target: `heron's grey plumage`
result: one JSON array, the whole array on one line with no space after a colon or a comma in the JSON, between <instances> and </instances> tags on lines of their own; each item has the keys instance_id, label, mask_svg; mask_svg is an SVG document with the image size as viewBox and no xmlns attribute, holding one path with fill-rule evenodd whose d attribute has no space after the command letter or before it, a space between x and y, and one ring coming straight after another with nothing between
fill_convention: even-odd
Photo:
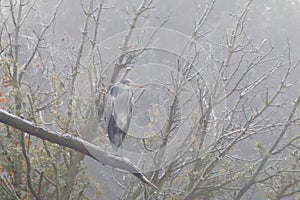
<instances>
[{"instance_id":1,"label":"heron's grey plumage","mask_svg":"<svg viewBox=\"0 0 300 200\"><path fill-rule=\"evenodd\" d=\"M131 80L126 79L114 85L110 86L110 87L107 93L104 114L104 118L107 130L108 135L111 142L116 149L120 147L127 133L129 128L132 115L133 99L133 93L130 88Z\"/></svg>"}]
</instances>

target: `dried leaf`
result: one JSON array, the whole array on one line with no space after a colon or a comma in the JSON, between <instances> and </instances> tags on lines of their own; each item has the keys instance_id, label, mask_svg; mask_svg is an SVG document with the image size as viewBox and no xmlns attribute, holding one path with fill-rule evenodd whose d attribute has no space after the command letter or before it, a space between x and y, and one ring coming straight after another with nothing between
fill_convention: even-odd
<instances>
[{"instance_id":1,"label":"dried leaf","mask_svg":"<svg viewBox=\"0 0 300 200\"><path fill-rule=\"evenodd\" d=\"M0 97L0 103L7 103L7 98L3 97ZM0 94L0 96L1 96L1 95Z\"/></svg>"}]
</instances>

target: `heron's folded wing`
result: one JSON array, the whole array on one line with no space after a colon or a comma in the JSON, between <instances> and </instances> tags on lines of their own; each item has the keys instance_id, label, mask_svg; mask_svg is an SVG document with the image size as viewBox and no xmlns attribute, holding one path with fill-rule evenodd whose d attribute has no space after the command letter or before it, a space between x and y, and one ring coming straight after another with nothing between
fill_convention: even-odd
<instances>
[{"instance_id":1,"label":"heron's folded wing","mask_svg":"<svg viewBox=\"0 0 300 200\"><path fill-rule=\"evenodd\" d=\"M114 88L116 87L111 87L106 95L105 101L104 114L103 113L104 120L106 124L107 126L108 124L110 119L113 113L113 109L115 98L118 92L119 91Z\"/></svg>"},{"instance_id":2,"label":"heron's folded wing","mask_svg":"<svg viewBox=\"0 0 300 200\"><path fill-rule=\"evenodd\" d=\"M119 90L118 94L114 100L113 105L113 115L117 124L117 125L120 129L126 133L128 130L130 124L130 120L132 115L132 98L133 96L131 91L127 90Z\"/></svg>"}]
</instances>

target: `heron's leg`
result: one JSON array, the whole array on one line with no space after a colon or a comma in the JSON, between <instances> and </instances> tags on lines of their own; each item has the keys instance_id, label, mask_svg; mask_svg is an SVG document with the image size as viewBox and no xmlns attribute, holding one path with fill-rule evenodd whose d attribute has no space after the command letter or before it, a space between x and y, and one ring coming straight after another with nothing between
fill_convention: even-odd
<instances>
[{"instance_id":1,"label":"heron's leg","mask_svg":"<svg viewBox=\"0 0 300 200\"><path fill-rule=\"evenodd\" d=\"M119 134L120 146L120 156L123 157L123 142L124 138L123 138L122 134Z\"/></svg>"},{"instance_id":2,"label":"heron's leg","mask_svg":"<svg viewBox=\"0 0 300 200\"><path fill-rule=\"evenodd\" d=\"M121 144L120 149L120 155L123 159L123 146Z\"/></svg>"}]
</instances>

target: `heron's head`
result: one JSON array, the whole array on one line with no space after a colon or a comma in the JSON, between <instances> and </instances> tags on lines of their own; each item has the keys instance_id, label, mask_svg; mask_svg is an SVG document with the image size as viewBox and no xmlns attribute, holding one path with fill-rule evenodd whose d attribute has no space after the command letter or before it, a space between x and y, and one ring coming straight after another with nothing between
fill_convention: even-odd
<instances>
[{"instance_id":1,"label":"heron's head","mask_svg":"<svg viewBox=\"0 0 300 200\"><path fill-rule=\"evenodd\" d=\"M144 85L134 84L132 80L128 79L124 79L120 81L120 85L121 84L127 88L132 89L140 88L144 88Z\"/></svg>"},{"instance_id":2,"label":"heron's head","mask_svg":"<svg viewBox=\"0 0 300 200\"><path fill-rule=\"evenodd\" d=\"M120 81L120 83L125 85L129 86L133 84L133 81L129 79L124 79Z\"/></svg>"}]
</instances>

